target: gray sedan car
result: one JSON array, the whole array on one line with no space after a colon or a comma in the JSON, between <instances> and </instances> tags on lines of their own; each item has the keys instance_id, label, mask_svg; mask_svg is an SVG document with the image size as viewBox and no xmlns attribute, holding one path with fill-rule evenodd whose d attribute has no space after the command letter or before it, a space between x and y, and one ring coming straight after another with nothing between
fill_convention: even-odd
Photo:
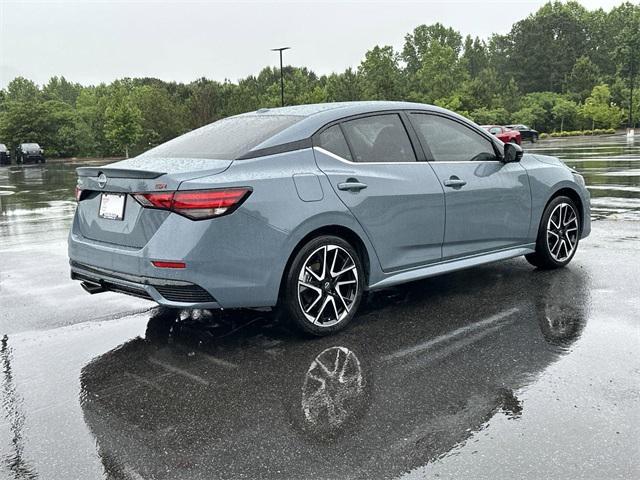
<instances>
[{"instance_id":1,"label":"gray sedan car","mask_svg":"<svg viewBox=\"0 0 640 480\"><path fill-rule=\"evenodd\" d=\"M468 120L452 112L433 106L399 102L353 102L264 109L220 120L150 150L137 157L101 167L78 168L78 205L69 240L71 274L90 293L114 291L151 299L162 305L180 308L274 308L306 333L325 335L343 328L354 317L364 292L482 264L523 255L536 267L549 269L565 266L575 255L579 240L590 233L589 195L582 177L554 157L526 154L516 145L503 143Z\"/></svg>"}]
</instances>

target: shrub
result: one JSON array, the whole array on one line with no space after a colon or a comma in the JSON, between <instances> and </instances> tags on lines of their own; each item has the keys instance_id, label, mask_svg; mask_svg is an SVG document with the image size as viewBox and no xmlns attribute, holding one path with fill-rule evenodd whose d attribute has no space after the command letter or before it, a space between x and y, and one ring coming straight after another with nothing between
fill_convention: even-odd
<instances>
[{"instance_id":1,"label":"shrub","mask_svg":"<svg viewBox=\"0 0 640 480\"><path fill-rule=\"evenodd\" d=\"M555 138L569 137L578 136L586 136L608 134L614 134L616 129L610 128L606 129L583 130L573 131L553 132L549 134L541 134L540 138L547 138L547 136Z\"/></svg>"}]
</instances>

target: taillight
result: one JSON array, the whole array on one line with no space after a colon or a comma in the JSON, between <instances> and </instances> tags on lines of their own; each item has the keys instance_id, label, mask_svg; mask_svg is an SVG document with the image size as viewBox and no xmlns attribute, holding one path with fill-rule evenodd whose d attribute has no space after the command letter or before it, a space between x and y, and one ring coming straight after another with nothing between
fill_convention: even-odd
<instances>
[{"instance_id":1,"label":"taillight","mask_svg":"<svg viewBox=\"0 0 640 480\"><path fill-rule=\"evenodd\" d=\"M144 207L169 210L195 220L214 218L230 213L238 207L251 194L251 189L243 187L200 191L188 191L143 193L133 194L134 198Z\"/></svg>"}]
</instances>

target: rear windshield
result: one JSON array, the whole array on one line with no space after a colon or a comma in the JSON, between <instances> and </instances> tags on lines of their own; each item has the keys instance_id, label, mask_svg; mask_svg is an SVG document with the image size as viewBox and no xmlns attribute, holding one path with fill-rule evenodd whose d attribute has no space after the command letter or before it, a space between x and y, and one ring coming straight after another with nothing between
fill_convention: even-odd
<instances>
[{"instance_id":1,"label":"rear windshield","mask_svg":"<svg viewBox=\"0 0 640 480\"><path fill-rule=\"evenodd\" d=\"M143 156L170 158L199 158L222 159L236 159L269 138L304 118L300 116L270 115L247 115L224 119L200 128L183 135L152 149L143 154Z\"/></svg>"}]
</instances>

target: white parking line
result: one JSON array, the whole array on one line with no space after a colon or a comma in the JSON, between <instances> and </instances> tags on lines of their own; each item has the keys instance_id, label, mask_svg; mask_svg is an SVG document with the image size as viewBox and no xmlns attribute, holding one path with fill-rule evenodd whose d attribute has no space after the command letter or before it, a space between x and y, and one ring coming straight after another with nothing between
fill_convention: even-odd
<instances>
[{"instance_id":1,"label":"white parking line","mask_svg":"<svg viewBox=\"0 0 640 480\"><path fill-rule=\"evenodd\" d=\"M519 309L515 307L494 315L470 325L465 326L446 334L435 338L412 347L400 350L385 356L382 360L392 360L423 352L440 344L448 341L460 336L465 335L477 330L488 327L510 316L519 311Z\"/></svg>"}]
</instances>

